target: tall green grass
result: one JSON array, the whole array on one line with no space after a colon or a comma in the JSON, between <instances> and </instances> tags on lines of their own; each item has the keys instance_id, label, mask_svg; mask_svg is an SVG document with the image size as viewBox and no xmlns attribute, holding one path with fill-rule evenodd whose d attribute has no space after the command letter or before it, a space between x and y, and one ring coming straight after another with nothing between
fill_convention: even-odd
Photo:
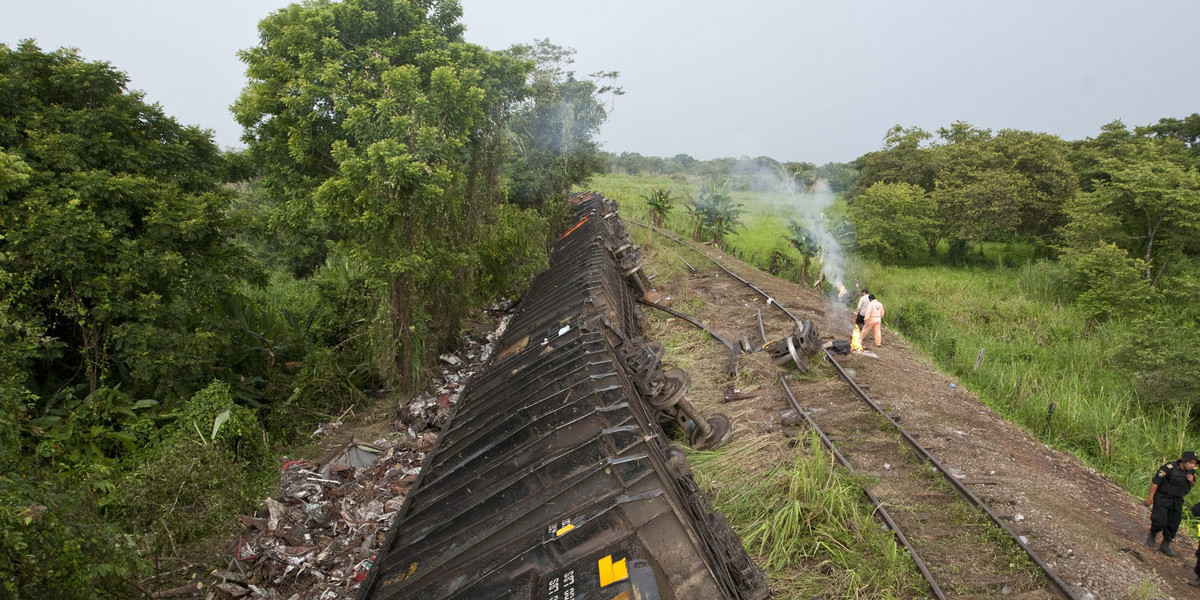
<instances>
[{"instance_id":1,"label":"tall green grass","mask_svg":"<svg viewBox=\"0 0 1200 600\"><path fill-rule=\"evenodd\" d=\"M907 553L896 542L893 536L872 517L872 508L863 495L863 483L835 465L832 455L825 451L815 433L807 433L803 451L785 453L778 463L759 469L748 469L747 454L756 452L755 446L735 446L712 452L689 452L689 461L700 484L714 491L714 506L727 517L748 550L770 572L774 590L782 598L806 599L813 597L892 599L925 597L929 591Z\"/></svg>"}]
</instances>

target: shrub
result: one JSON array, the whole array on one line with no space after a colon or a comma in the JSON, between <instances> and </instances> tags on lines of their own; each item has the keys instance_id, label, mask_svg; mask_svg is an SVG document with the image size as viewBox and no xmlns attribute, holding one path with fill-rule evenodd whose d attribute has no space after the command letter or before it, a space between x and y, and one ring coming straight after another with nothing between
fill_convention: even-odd
<instances>
[{"instance_id":1,"label":"shrub","mask_svg":"<svg viewBox=\"0 0 1200 600\"><path fill-rule=\"evenodd\" d=\"M913 337L923 337L938 329L938 313L932 304L923 300L919 300L904 305L900 318L899 328L902 332Z\"/></svg>"},{"instance_id":2,"label":"shrub","mask_svg":"<svg viewBox=\"0 0 1200 600\"><path fill-rule=\"evenodd\" d=\"M50 598L60 600L121 598L132 597L132 590L124 580L137 566L135 552L116 526L104 522L90 494L82 485L70 483L55 476L39 480L26 474L29 470L18 466L10 453L6 458L0 458L0 571L0 596L14 600L38 600Z\"/></svg>"},{"instance_id":3,"label":"shrub","mask_svg":"<svg viewBox=\"0 0 1200 600\"><path fill-rule=\"evenodd\" d=\"M193 396L158 439L125 461L124 477L117 486L111 512L126 528L146 532L145 542L154 555L189 551L189 543L200 541L224 524L232 524L236 514L250 509L260 498L272 480L274 462L267 443L265 432L250 409L235 404L228 383L214 382Z\"/></svg>"}]
</instances>

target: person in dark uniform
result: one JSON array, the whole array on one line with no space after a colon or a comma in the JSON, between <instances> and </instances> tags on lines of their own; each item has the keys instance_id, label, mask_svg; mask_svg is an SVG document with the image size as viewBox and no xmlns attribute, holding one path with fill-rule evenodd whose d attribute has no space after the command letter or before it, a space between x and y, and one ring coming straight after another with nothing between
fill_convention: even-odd
<instances>
[{"instance_id":1,"label":"person in dark uniform","mask_svg":"<svg viewBox=\"0 0 1200 600\"><path fill-rule=\"evenodd\" d=\"M1170 548L1170 542L1174 539L1182 516L1183 498L1195 484L1194 472L1197 462L1197 455L1192 451L1185 451L1180 459L1162 466L1153 477L1144 506L1153 506L1150 519L1151 527L1146 542L1147 546L1154 547L1158 532L1162 532L1163 536L1159 551L1171 557L1176 555Z\"/></svg>"}]
</instances>

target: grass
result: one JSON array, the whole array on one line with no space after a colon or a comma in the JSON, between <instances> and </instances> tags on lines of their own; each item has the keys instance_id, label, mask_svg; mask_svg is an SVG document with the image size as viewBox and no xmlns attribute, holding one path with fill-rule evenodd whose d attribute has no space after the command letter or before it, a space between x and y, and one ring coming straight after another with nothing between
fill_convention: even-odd
<instances>
[{"instance_id":1,"label":"grass","mask_svg":"<svg viewBox=\"0 0 1200 600\"><path fill-rule=\"evenodd\" d=\"M732 191L733 199L749 211L741 217L742 227L726 241L729 253L738 254L746 260L765 268L772 252L777 250L794 261L800 256L785 240L789 221L796 217L795 210L788 205L785 195L760 192ZM684 206L688 197L697 197L701 182L647 176L601 175L593 178L589 186L608 198L620 202L623 218L650 223L649 207L643 198L654 188L668 188L676 198L675 206L664 221L664 226L686 237L691 234L691 226ZM797 273L789 272L786 276L794 281Z\"/></svg>"},{"instance_id":2,"label":"grass","mask_svg":"<svg viewBox=\"0 0 1200 600\"><path fill-rule=\"evenodd\" d=\"M1194 416L1185 408L1166 408L1141 397L1133 379L1122 375L1110 364L1128 325L1118 322L1095 324L1072 305L1061 267L1049 261L1035 262L1030 247L1008 242L984 242L970 267L923 266L917 267L888 266L852 257L846 270L881 296L889 309L884 327L898 329L940 367L995 410L1051 446L1076 454L1094 468L1110 476L1136 496L1144 496L1153 470L1163 463L1177 459L1184 449L1200 448L1200 434L1189 426ZM730 244L750 258L768 256L775 248L793 252L783 241L789 216L776 195L738 191L734 196L749 212L742 218L746 226ZM656 187L667 187L678 195L695 194L699 187L687 181L651 177L601 176L592 181L594 189L620 202L627 217L648 221L648 210L640 197ZM679 232L690 232L682 203L667 217L666 226ZM986 350L979 371L973 366L981 348ZM1188 516L1188 531L1195 522Z\"/></svg>"},{"instance_id":3,"label":"grass","mask_svg":"<svg viewBox=\"0 0 1200 600\"><path fill-rule=\"evenodd\" d=\"M803 599L815 597L890 599L926 597L929 590L911 560L889 532L876 522L862 492L862 483L835 465L832 455L823 449L815 433L809 432L795 450L783 453L778 462L758 470L745 467L748 454L756 452L771 438L759 437L755 443L732 446L712 452L689 451L689 461L699 483L713 492L714 507L726 516L746 547L769 572L777 597Z\"/></svg>"}]
</instances>

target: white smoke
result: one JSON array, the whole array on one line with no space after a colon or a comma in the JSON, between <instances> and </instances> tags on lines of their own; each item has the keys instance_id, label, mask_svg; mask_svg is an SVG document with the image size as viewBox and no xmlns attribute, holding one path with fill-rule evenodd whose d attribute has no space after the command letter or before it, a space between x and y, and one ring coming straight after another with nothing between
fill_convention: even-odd
<instances>
[{"instance_id":1,"label":"white smoke","mask_svg":"<svg viewBox=\"0 0 1200 600\"><path fill-rule=\"evenodd\" d=\"M793 210L794 219L806 229L817 243L820 249L817 256L825 279L839 294L845 291L844 280L844 254L838 242L828 228L825 212L835 201L835 195L830 189L827 181L819 179L811 186L797 191L794 186L789 189L790 195L788 201Z\"/></svg>"},{"instance_id":2,"label":"white smoke","mask_svg":"<svg viewBox=\"0 0 1200 600\"><path fill-rule=\"evenodd\" d=\"M829 283L836 293L845 293L844 274L845 255L839 243L829 228L830 219L825 213L834 204L836 197L825 178L812 180L811 170L802 175L791 171L787 165L761 157L757 159L743 157L738 159L731 174L743 189L764 192L766 197L770 198L768 210L777 216L797 222L806 230L819 248L813 257L820 266L824 281Z\"/></svg>"}]
</instances>

